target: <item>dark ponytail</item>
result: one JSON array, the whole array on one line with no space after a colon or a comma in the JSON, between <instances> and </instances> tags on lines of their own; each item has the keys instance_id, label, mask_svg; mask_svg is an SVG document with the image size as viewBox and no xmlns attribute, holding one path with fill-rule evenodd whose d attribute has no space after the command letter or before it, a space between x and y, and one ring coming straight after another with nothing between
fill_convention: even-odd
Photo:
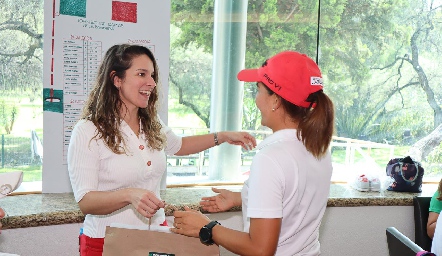
<instances>
[{"instance_id":1,"label":"dark ponytail","mask_svg":"<svg viewBox=\"0 0 442 256\"><path fill-rule=\"evenodd\" d=\"M312 153L317 159L325 155L330 145L334 131L334 107L330 98L321 90L310 95L307 100L308 101L313 103L310 108L305 108L304 115L299 120L297 132L298 139L302 140L308 151Z\"/></svg>"},{"instance_id":2,"label":"dark ponytail","mask_svg":"<svg viewBox=\"0 0 442 256\"><path fill-rule=\"evenodd\" d=\"M318 159L325 155L330 145L334 130L334 107L330 98L321 90L320 91L310 94L307 101L312 103L309 108L300 107L289 102L281 97L282 105L295 122L298 122L297 136L299 140L301 140L308 151L314 155Z\"/></svg>"},{"instance_id":3,"label":"dark ponytail","mask_svg":"<svg viewBox=\"0 0 442 256\"><path fill-rule=\"evenodd\" d=\"M314 93L310 94L306 101L311 102L310 107L307 108L298 106L288 101L276 94L279 98L283 107L293 120L293 122L298 122L297 135L298 139L302 141L307 150L311 153L318 159L325 155L330 145L334 131L334 105L330 98L321 90ZM264 85L269 95L275 94L274 92Z\"/></svg>"}]
</instances>

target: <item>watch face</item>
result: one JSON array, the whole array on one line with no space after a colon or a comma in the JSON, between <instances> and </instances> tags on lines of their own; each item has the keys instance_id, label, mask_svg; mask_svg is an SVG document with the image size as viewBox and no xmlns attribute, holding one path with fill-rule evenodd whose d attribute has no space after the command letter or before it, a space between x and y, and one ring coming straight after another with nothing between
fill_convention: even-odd
<instances>
[{"instance_id":1,"label":"watch face","mask_svg":"<svg viewBox=\"0 0 442 256\"><path fill-rule=\"evenodd\" d=\"M211 236L210 232L208 228L205 227L201 229L199 235L201 241L205 243L209 242L211 240Z\"/></svg>"}]
</instances>

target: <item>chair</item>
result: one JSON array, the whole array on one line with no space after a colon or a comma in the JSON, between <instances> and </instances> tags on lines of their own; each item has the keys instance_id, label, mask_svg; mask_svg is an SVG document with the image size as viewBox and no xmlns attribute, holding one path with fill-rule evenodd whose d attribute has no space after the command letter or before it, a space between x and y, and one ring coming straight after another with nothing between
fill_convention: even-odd
<instances>
[{"instance_id":1,"label":"chair","mask_svg":"<svg viewBox=\"0 0 442 256\"><path fill-rule=\"evenodd\" d=\"M427 224L429 213L429 209L431 198L432 197L416 196L413 199L414 212L415 230L415 243L427 251L431 251L432 240L427 234Z\"/></svg>"},{"instance_id":2,"label":"chair","mask_svg":"<svg viewBox=\"0 0 442 256\"><path fill-rule=\"evenodd\" d=\"M417 256L415 255L419 252L425 251L423 249L412 241L406 236L399 231L394 227L388 227L386 230L387 241L389 253L390 256Z\"/></svg>"}]
</instances>

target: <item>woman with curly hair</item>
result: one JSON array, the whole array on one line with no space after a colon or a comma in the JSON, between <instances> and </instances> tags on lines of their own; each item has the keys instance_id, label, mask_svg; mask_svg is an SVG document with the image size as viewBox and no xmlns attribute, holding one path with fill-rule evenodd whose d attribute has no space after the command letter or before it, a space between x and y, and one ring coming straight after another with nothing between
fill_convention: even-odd
<instances>
[{"instance_id":1,"label":"woman with curly hair","mask_svg":"<svg viewBox=\"0 0 442 256\"><path fill-rule=\"evenodd\" d=\"M166 169L166 155L185 155L197 153L224 142L248 148L256 146L255 138L246 132L221 132L210 134L182 137L176 135L160 119L157 112L159 96L158 87L159 73L157 63L152 52L145 46L122 44L112 46L106 53L99 68L94 88L91 92L85 106L81 119L73 129L68 151L68 168L75 199L85 216L83 233L80 237L80 255L101 255L104 241L105 228L112 223L121 223L129 225L145 225L150 222L157 225L165 223L164 202L160 198L160 181Z\"/></svg>"}]
</instances>

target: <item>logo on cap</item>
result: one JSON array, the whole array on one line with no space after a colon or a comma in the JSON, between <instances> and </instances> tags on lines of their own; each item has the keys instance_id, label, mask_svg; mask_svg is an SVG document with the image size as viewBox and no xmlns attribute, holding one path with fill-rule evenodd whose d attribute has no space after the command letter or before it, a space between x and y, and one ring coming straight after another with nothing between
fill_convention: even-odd
<instances>
[{"instance_id":1,"label":"logo on cap","mask_svg":"<svg viewBox=\"0 0 442 256\"><path fill-rule=\"evenodd\" d=\"M268 73L264 74L264 76L266 79L268 83L269 84L274 86L278 91L281 90L282 87L272 80L267 74Z\"/></svg>"},{"instance_id":2,"label":"logo on cap","mask_svg":"<svg viewBox=\"0 0 442 256\"><path fill-rule=\"evenodd\" d=\"M316 85L323 86L323 79L320 77L311 77L310 80L311 85Z\"/></svg>"}]
</instances>

